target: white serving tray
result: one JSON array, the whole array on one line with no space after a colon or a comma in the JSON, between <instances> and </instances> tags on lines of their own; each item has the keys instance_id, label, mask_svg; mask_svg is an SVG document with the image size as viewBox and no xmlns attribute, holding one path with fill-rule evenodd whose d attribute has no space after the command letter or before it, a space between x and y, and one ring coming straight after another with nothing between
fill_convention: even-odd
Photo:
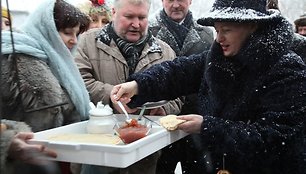
<instances>
[{"instance_id":1,"label":"white serving tray","mask_svg":"<svg viewBox=\"0 0 306 174\"><path fill-rule=\"evenodd\" d=\"M30 140L30 144L42 144L46 146L51 149L55 150L57 154L57 158L52 158L44 157L47 159L57 161L61 161L78 163L123 168L125 168L151 154L176 141L184 137L189 134L182 131L178 130L170 132L160 126L155 125L157 124L152 124L152 129L149 135L141 139L129 144L123 145L124 144L116 145L107 145L82 143L62 142L58 142L47 140L51 136L66 133L86 133L86 129L87 121L76 123L48 130L35 133L34 138ZM154 120L159 120L157 119L161 117L153 116L149 117Z\"/></svg>"}]
</instances>

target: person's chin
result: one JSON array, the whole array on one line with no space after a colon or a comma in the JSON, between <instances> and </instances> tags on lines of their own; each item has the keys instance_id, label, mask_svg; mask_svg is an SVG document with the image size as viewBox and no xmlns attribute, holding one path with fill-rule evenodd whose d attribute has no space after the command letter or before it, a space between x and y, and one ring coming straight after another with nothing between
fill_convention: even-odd
<instances>
[{"instance_id":1,"label":"person's chin","mask_svg":"<svg viewBox=\"0 0 306 174\"><path fill-rule=\"evenodd\" d=\"M172 19L173 20L178 22L182 21L183 18L184 20L184 15L181 13L173 13L171 17Z\"/></svg>"},{"instance_id":2,"label":"person's chin","mask_svg":"<svg viewBox=\"0 0 306 174\"><path fill-rule=\"evenodd\" d=\"M225 51L223 53L225 57L231 57L235 55L233 52Z\"/></svg>"},{"instance_id":3,"label":"person's chin","mask_svg":"<svg viewBox=\"0 0 306 174\"><path fill-rule=\"evenodd\" d=\"M126 38L128 42L137 42L140 38L140 36L138 35L131 35Z\"/></svg>"}]
</instances>

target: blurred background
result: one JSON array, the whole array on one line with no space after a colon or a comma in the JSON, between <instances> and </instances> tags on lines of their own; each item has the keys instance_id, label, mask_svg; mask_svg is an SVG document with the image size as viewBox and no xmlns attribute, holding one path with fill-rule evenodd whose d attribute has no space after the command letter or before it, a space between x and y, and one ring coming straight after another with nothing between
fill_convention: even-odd
<instances>
[{"instance_id":1,"label":"blurred background","mask_svg":"<svg viewBox=\"0 0 306 174\"><path fill-rule=\"evenodd\" d=\"M13 17L13 27L19 27L27 17L39 4L46 0L1 0L2 7L7 7L6 1L7 1ZM282 13L291 23L301 15L306 12L306 0L279 0L279 6ZM213 4L214 0L193 0L191 7L193 13L195 18L200 18L202 13L208 11ZM153 16L156 11L161 8L161 0L152 0L152 4L151 11L150 15ZM89 0L66 0L69 2L77 6L82 3ZM105 0L111 6L113 0Z\"/></svg>"}]
</instances>

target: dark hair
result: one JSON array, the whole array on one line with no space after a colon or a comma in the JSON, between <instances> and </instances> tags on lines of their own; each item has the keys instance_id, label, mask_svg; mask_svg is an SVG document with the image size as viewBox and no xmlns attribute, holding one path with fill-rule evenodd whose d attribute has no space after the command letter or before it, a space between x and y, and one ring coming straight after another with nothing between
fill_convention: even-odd
<instances>
[{"instance_id":1,"label":"dark hair","mask_svg":"<svg viewBox=\"0 0 306 174\"><path fill-rule=\"evenodd\" d=\"M273 9L280 10L278 4L278 0L267 0L267 9Z\"/></svg>"},{"instance_id":2,"label":"dark hair","mask_svg":"<svg viewBox=\"0 0 306 174\"><path fill-rule=\"evenodd\" d=\"M300 17L294 21L296 31L298 34L298 28L301 27L306 26L306 13L302 15Z\"/></svg>"},{"instance_id":3,"label":"dark hair","mask_svg":"<svg viewBox=\"0 0 306 174\"><path fill-rule=\"evenodd\" d=\"M88 29L90 22L90 17L83 13L78 9L72 5L68 3L63 0L58 0L55 2L54 11L54 19L57 30L57 31L61 31L59 30L67 28L72 28L80 24L80 30L79 34L84 32Z\"/></svg>"}]
</instances>

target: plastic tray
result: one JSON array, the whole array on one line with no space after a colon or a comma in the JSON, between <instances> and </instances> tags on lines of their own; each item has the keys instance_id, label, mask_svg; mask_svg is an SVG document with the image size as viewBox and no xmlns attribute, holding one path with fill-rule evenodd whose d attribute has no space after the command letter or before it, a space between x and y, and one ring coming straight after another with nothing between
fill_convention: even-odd
<instances>
[{"instance_id":1,"label":"plastic tray","mask_svg":"<svg viewBox=\"0 0 306 174\"><path fill-rule=\"evenodd\" d=\"M34 139L30 140L30 143L35 144L43 144L49 148L54 149L57 153L58 157L54 159L45 157L46 159L58 161L72 162L76 163L89 164L122 168L125 168L134 163L153 153L174 142L184 137L189 134L179 130L170 132L162 127L154 125L149 135L132 143L128 144L112 145L108 145L80 143L62 142L56 142L48 140L48 137L55 135L66 133L86 133L86 127L87 121L82 122L76 123L48 130L35 133ZM159 117L154 116L152 117L148 116L152 119L157 121ZM126 118L123 115L122 118Z\"/></svg>"}]
</instances>

